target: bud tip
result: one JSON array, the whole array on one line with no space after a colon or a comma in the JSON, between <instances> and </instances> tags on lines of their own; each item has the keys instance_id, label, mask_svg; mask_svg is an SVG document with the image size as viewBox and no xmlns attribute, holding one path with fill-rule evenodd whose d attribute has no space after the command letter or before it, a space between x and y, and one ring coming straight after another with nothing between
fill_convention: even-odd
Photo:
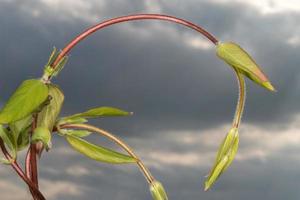
<instances>
[{"instance_id":1,"label":"bud tip","mask_svg":"<svg viewBox=\"0 0 300 200\"><path fill-rule=\"evenodd\" d=\"M205 186L204 190L205 192L208 191L208 190L210 187L208 183L209 182L205 182Z\"/></svg>"},{"instance_id":2,"label":"bud tip","mask_svg":"<svg viewBox=\"0 0 300 200\"><path fill-rule=\"evenodd\" d=\"M269 90L275 92L277 91L269 81L265 81L267 82L263 82L262 85Z\"/></svg>"}]
</instances>

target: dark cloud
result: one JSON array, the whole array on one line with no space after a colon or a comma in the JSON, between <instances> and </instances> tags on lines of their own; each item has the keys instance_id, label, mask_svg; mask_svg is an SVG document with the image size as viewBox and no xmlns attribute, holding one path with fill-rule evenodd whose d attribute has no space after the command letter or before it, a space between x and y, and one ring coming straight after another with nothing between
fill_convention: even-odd
<instances>
[{"instance_id":1,"label":"dark cloud","mask_svg":"<svg viewBox=\"0 0 300 200\"><path fill-rule=\"evenodd\" d=\"M237 86L231 69L215 57L213 49L205 50L191 48L185 44L182 38L185 32L194 37L198 36L194 32L175 25L162 22L131 22L129 28L135 28L138 33L134 34L124 25L114 26L96 34L78 46L71 54L70 62L55 82L60 84L66 93L65 113L80 111L91 106L108 105L124 108L135 112L136 116L123 122L134 129L139 124L142 130L155 128L160 129L200 129L218 124L230 122L233 114L237 97ZM202 25L223 40L233 40L238 42L252 53L268 74L279 92L272 94L249 82L248 98L245 113L245 121L263 125L268 122L280 121L285 122L293 114L297 113L297 100L299 95L296 89L298 73L297 47L291 47L284 38L291 37L291 32L296 22L295 18L299 18L297 13L273 15L262 15L255 8L242 6L243 4L227 4L202 2L200 6L195 7L192 2L181 4L177 8L176 3L160 2L161 12L180 16L191 20ZM53 15L52 10L44 7L42 3L37 3L31 10L38 9L43 12L39 17L35 17L25 7L31 4L27 2L17 6L13 3L2 3L1 10L1 16L9 16L9 22L6 17L1 17L2 35L2 51L1 95L3 102L22 79L40 75L44 64L53 46L61 47L75 35L91 24L84 19L73 21L68 18L69 14ZM98 21L114 16L146 11L147 7L146 2L136 1L132 3L122 2L118 9L113 2L105 2L105 8L96 5L90 9L91 15L100 16ZM144 26L152 34L147 37L137 35ZM150 30L152 25L160 25L159 29ZM169 36L174 29L175 36ZM97 11L106 11L97 15ZM161 28L166 26L166 30Z\"/></svg>"},{"instance_id":2,"label":"dark cloud","mask_svg":"<svg viewBox=\"0 0 300 200\"><path fill-rule=\"evenodd\" d=\"M187 36L202 39L197 33L179 26L165 22L154 22L146 21L113 26L95 34L75 48L66 67L54 82L60 84L67 95L63 115L82 111L89 108L102 105L119 107L136 113L133 117L92 121L92 123L100 125L125 138L129 136L133 139L148 139L152 137L159 141L159 134L167 130L188 131L197 130L201 135L207 129L231 122L237 98L237 84L232 70L221 61L217 59L213 48L194 48L186 44ZM159 5L159 12L185 18L203 26L223 41L230 40L236 41L249 51L269 76L277 89L278 93L270 93L247 80L248 90L244 121L269 130L284 129L290 125L292 117L299 113L298 104L300 95L299 82L299 43L291 44L289 39L299 32L297 26L300 16L298 12L285 12L270 14L263 14L253 7L244 3L219 3L215 1L143 1L137 0L123 1L79 1L69 6L65 2L62 9L59 5L46 6L45 1L0 1L0 56L1 60L0 87L0 103L4 102L23 79L41 76L44 65L53 46L60 48L87 27L99 21L117 16L137 13L150 12L149 2ZM298 163L290 164L289 159L277 163L285 155L277 154L265 163L255 159L247 163L241 162L236 164L220 181L212 192L204 193L200 186L207 169L202 166L192 169L176 165L170 170L153 169L154 173L164 182L170 194L170 199L280 199L284 198L298 199L297 186ZM146 183L142 184L142 176L130 167L120 172L121 168L81 161L82 157L71 155L59 156L50 154L41 162L45 168L59 162L59 164L41 171L41 175L50 181L60 181L79 182L85 199L124 199L150 199ZM206 152L205 148L197 149L192 146L175 145L164 141L147 148L140 143L133 145L141 151L151 152L151 148L185 153L199 151ZM66 169L78 166L88 170L88 174L79 177L66 173ZM4 178L19 186L19 182L5 174ZM54 199L77 199L66 194ZM54 147L60 148L64 143L56 139ZM286 149L287 153L297 151L294 149ZM91 6L79 6L80 2ZM246 147L251 144L243 143ZM57 172L54 168L63 172Z\"/></svg>"}]
</instances>

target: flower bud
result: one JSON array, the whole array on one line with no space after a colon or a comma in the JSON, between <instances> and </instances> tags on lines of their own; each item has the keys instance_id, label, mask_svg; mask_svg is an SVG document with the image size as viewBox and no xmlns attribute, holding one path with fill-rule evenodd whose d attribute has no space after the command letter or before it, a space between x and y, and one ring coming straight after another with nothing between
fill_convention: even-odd
<instances>
[{"instance_id":1,"label":"flower bud","mask_svg":"<svg viewBox=\"0 0 300 200\"><path fill-rule=\"evenodd\" d=\"M223 141L220 147L216 158L215 163L206 181L205 182L205 191L209 189L215 182L219 177L229 166L232 162L236 154L238 147L239 142L239 138L238 129L236 128L232 128L227 135Z\"/></svg>"},{"instance_id":2,"label":"flower bud","mask_svg":"<svg viewBox=\"0 0 300 200\"><path fill-rule=\"evenodd\" d=\"M246 51L244 50L238 45L232 42L226 42L224 43L219 43L217 46L217 55L228 64L243 74L256 83L269 90L274 91L275 91L275 89L271 84L268 78L267 77L256 63Z\"/></svg>"},{"instance_id":3,"label":"flower bud","mask_svg":"<svg viewBox=\"0 0 300 200\"><path fill-rule=\"evenodd\" d=\"M155 181L151 183L150 187L150 191L154 200L168 200L168 198L163 186L161 183L155 180Z\"/></svg>"}]
</instances>

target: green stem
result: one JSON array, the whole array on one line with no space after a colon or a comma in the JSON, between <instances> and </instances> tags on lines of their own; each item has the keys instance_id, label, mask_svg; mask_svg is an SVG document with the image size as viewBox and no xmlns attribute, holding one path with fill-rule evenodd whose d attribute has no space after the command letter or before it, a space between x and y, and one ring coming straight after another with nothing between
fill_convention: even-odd
<instances>
[{"instance_id":1,"label":"green stem","mask_svg":"<svg viewBox=\"0 0 300 200\"><path fill-rule=\"evenodd\" d=\"M238 71L235 69L234 69L238 82L239 88L239 92L238 103L237 103L235 115L233 121L233 127L239 128L239 127L241 120L244 108L246 97L246 90L244 78L242 74Z\"/></svg>"},{"instance_id":2,"label":"green stem","mask_svg":"<svg viewBox=\"0 0 300 200\"><path fill-rule=\"evenodd\" d=\"M144 175L149 184L152 184L155 179L154 178L151 174L147 167L146 167L140 159L133 151L129 146L120 139L112 134L102 129L95 127L91 125L83 124L67 124L63 125L60 125L59 129L68 128L82 129L98 133L106 137L120 146L131 156L137 160L137 164Z\"/></svg>"}]
</instances>

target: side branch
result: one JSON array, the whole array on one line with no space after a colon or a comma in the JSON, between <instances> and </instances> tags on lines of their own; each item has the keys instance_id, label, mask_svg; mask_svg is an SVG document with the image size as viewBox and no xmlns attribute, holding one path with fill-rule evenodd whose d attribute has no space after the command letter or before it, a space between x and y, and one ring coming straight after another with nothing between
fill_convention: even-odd
<instances>
[{"instance_id":1,"label":"side branch","mask_svg":"<svg viewBox=\"0 0 300 200\"><path fill-rule=\"evenodd\" d=\"M62 125L58 128L64 129L63 128L81 129L90 131L98 133L106 137L123 148L128 154L137 160L137 164L144 175L149 184L151 184L153 183L155 179L154 178L151 174L150 172L140 159L127 144L123 142L123 141L112 134L102 129L95 127L91 125L83 124L64 124L66 125Z\"/></svg>"}]
</instances>

